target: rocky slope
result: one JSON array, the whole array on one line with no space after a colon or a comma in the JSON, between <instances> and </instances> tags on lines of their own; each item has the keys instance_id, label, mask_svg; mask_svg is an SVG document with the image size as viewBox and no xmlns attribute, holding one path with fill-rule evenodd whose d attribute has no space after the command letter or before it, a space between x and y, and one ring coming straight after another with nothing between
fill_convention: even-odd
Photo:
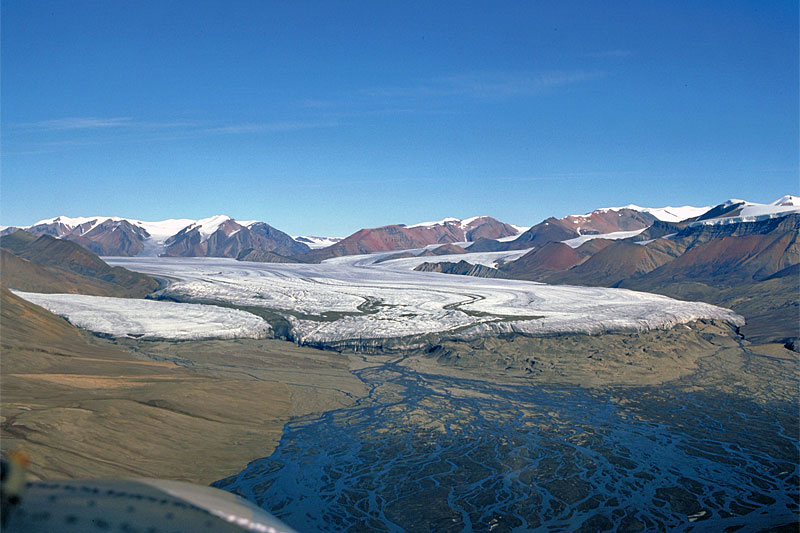
<instances>
[{"instance_id":1,"label":"rocky slope","mask_svg":"<svg viewBox=\"0 0 800 533\"><path fill-rule=\"evenodd\" d=\"M484 216L461 220L457 219L446 219L436 222L423 223L410 226L399 224L363 229L331 246L310 252L305 257L310 261L318 261L336 257L386 251L420 248L431 244L465 242L489 238L493 239L517 235L518 228L501 222L493 218Z\"/></svg>"},{"instance_id":2,"label":"rocky slope","mask_svg":"<svg viewBox=\"0 0 800 533\"><path fill-rule=\"evenodd\" d=\"M115 217L89 217L79 218L59 217L38 222L25 230L35 235L49 235L61 239L75 242L99 255L131 257L141 255L236 257L246 250L250 249L287 256L304 254L310 250L307 245L264 223L255 221L239 222L224 214L199 220L177 219L151 222ZM10 234L18 228L7 228L1 233Z\"/></svg>"},{"instance_id":3,"label":"rocky slope","mask_svg":"<svg viewBox=\"0 0 800 533\"><path fill-rule=\"evenodd\" d=\"M210 230L202 225L190 225L165 241L165 256L192 257L237 257L247 250L262 252L270 252L284 256L300 255L309 251L308 246L296 241L286 234L262 222L257 222L244 226L227 217Z\"/></svg>"},{"instance_id":4,"label":"rocky slope","mask_svg":"<svg viewBox=\"0 0 800 533\"><path fill-rule=\"evenodd\" d=\"M541 246L550 242L560 242L583 235L612 233L622 231L642 230L649 227L659 219L649 212L636 210L628 207L599 209L585 215L571 215L559 219L551 217L533 226L511 242L481 242L470 247L470 251L491 251L518 250Z\"/></svg>"},{"instance_id":5,"label":"rocky slope","mask_svg":"<svg viewBox=\"0 0 800 533\"><path fill-rule=\"evenodd\" d=\"M158 282L151 277L119 267L111 267L94 254L73 242L56 238L49 235L37 237L22 231L18 231L12 234L0 237L0 249L2 249L2 267L0 279L4 286L27 291L54 293L73 293L103 296L142 297L157 289Z\"/></svg>"},{"instance_id":6,"label":"rocky slope","mask_svg":"<svg viewBox=\"0 0 800 533\"><path fill-rule=\"evenodd\" d=\"M297 263L297 260L271 252L267 252L253 249L247 249L240 253L236 258L237 260L242 261L272 263Z\"/></svg>"},{"instance_id":7,"label":"rocky slope","mask_svg":"<svg viewBox=\"0 0 800 533\"><path fill-rule=\"evenodd\" d=\"M800 261L800 214L789 214L781 217L760 219L751 222L731 219L726 223L705 224L700 221L686 226L676 233L649 242L619 241L606 241L601 249L591 253L588 246L596 246L595 241L590 241L574 251L579 252L585 247L589 257L570 266L577 258L560 246L553 244L536 249L519 259L501 267L510 277L562 284L619 287L658 293L689 300L698 300L729 307L743 315L749 322L744 329L751 337L766 340L786 341L800 336L800 321L798 317L798 295L800 291L800 279L794 274ZM727 212L735 216L742 211L737 208Z\"/></svg>"},{"instance_id":8,"label":"rocky slope","mask_svg":"<svg viewBox=\"0 0 800 533\"><path fill-rule=\"evenodd\" d=\"M428 272L434 272L489 278L505 278L510 277L502 271L483 265L474 265L465 261L459 261L458 263L448 262L439 262L437 263L425 262L414 268L415 271Z\"/></svg>"}]
</instances>

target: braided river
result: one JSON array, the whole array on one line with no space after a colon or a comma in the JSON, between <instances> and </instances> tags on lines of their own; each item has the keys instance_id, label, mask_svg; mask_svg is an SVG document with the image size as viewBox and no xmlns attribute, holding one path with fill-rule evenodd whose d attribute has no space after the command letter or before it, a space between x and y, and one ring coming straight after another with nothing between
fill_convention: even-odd
<instances>
[{"instance_id":1,"label":"braided river","mask_svg":"<svg viewBox=\"0 0 800 533\"><path fill-rule=\"evenodd\" d=\"M287 423L281 443L271 456L250 463L242 472L213 484L257 503L299 531L645 531L655 530L754 531L796 524L800 483L797 406L787 403L759 404L736 395L699 390L693 393L674 386L590 388L508 384L416 372L394 362L354 371L369 386L370 394L351 407Z\"/></svg>"}]
</instances>

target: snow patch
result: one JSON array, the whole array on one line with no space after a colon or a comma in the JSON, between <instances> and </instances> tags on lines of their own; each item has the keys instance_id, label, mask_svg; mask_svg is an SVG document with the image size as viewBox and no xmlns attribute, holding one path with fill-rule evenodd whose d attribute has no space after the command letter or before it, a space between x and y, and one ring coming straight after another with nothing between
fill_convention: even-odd
<instances>
[{"instance_id":1,"label":"snow patch","mask_svg":"<svg viewBox=\"0 0 800 533\"><path fill-rule=\"evenodd\" d=\"M228 221L233 221L233 219L226 215L216 215L214 216L198 220L192 225L192 229L198 228L201 238L201 242L207 241L219 228L222 224Z\"/></svg>"},{"instance_id":2,"label":"snow patch","mask_svg":"<svg viewBox=\"0 0 800 533\"><path fill-rule=\"evenodd\" d=\"M646 213L650 214L659 220L667 222L678 222L699 216L711 209L711 206L696 207L694 206L686 206L674 207L670 206L659 208L654 208L642 207L635 204L629 204L625 206L601 208L594 211L602 213L619 211L625 209ZM581 218L588 218L592 213L588 213L583 215L570 215L570 217Z\"/></svg>"},{"instance_id":3,"label":"snow patch","mask_svg":"<svg viewBox=\"0 0 800 533\"><path fill-rule=\"evenodd\" d=\"M329 237L307 236L291 236L295 241L306 245L312 249L324 248L340 242L344 238L338 237Z\"/></svg>"},{"instance_id":4,"label":"snow patch","mask_svg":"<svg viewBox=\"0 0 800 533\"><path fill-rule=\"evenodd\" d=\"M643 232L647 228L643 228L638 230L613 232L605 234L589 234L562 241L565 245L566 244L572 248L576 248L588 241L600 238L612 240L626 239L627 238L633 237Z\"/></svg>"},{"instance_id":5,"label":"snow patch","mask_svg":"<svg viewBox=\"0 0 800 533\"><path fill-rule=\"evenodd\" d=\"M210 305L68 294L46 294L12 291L18 296L65 318L75 325L94 332L120 337L132 337L150 339L191 340L213 338L265 338L271 329L268 323L258 316L243 311Z\"/></svg>"},{"instance_id":6,"label":"snow patch","mask_svg":"<svg viewBox=\"0 0 800 533\"><path fill-rule=\"evenodd\" d=\"M484 215L482 216L476 216L461 220L461 227L465 227L478 220L482 219L489 218L488 216Z\"/></svg>"},{"instance_id":7,"label":"snow patch","mask_svg":"<svg viewBox=\"0 0 800 533\"><path fill-rule=\"evenodd\" d=\"M800 197L790 195L786 195L773 202L771 205L778 206L800 206Z\"/></svg>"},{"instance_id":8,"label":"snow patch","mask_svg":"<svg viewBox=\"0 0 800 533\"><path fill-rule=\"evenodd\" d=\"M438 221L423 222L412 225L405 226L407 228L428 227L432 227L444 225L449 224L461 224L463 220L456 218L448 217ZM472 220L479 218L474 216Z\"/></svg>"},{"instance_id":9,"label":"snow patch","mask_svg":"<svg viewBox=\"0 0 800 533\"><path fill-rule=\"evenodd\" d=\"M737 199L732 199L725 203L726 206L738 204L744 204L737 215L699 221L691 224L692 226L697 225L710 225L733 224L745 222L755 222L772 218L777 218L800 212L800 199L795 196L787 195L769 204L763 204L748 202Z\"/></svg>"}]
</instances>

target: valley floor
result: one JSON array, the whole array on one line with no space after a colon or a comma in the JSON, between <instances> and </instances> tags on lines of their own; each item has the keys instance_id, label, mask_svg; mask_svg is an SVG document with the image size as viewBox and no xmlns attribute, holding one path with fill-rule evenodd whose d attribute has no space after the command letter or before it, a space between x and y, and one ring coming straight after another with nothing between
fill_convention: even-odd
<instances>
[{"instance_id":1,"label":"valley floor","mask_svg":"<svg viewBox=\"0 0 800 533\"><path fill-rule=\"evenodd\" d=\"M146 476L217 484L250 497L300 529L385 528L456 530L467 528L505 530L548 523L571 529L671 528L692 523L779 526L796 521L798 510L798 355L779 344L752 344L738 334L727 310L624 291L589 289L598 302L587 302L584 288L550 288L526 282L473 280L389 271L367 280L361 266L241 266L229 261L177 261L157 264L139 260L138 266L182 265L181 274L195 279L170 287L173 298L184 288L192 299L203 295L222 304L248 309L262 296L283 297L293 309L290 321L342 351L315 349L276 339L199 340L173 341L97 337L2 288L0 377L3 451L21 447L31 458L30 474L42 479ZM517 307L534 308L533 301L553 320L581 321L595 303L606 321L635 302L662 327L601 333L549 330L544 335L430 336L405 345L336 345L331 323L378 319L388 324L412 314L416 334L455 318L471 325L485 320L530 321L538 318L516 316ZM306 523L310 504L322 514ZM265 315L277 333L282 324ZM297 478L311 480L298 489Z\"/></svg>"},{"instance_id":2,"label":"valley floor","mask_svg":"<svg viewBox=\"0 0 800 533\"><path fill-rule=\"evenodd\" d=\"M334 354L275 340L203 341L164 343L131 340L118 342L94 336L71 326L68 322L20 299L3 289L0 376L2 423L0 427L3 452L18 448L30 455L30 474L41 479L146 476L207 483L236 471L253 458L270 455L280 438L284 423L295 417L348 405L366 392L362 383L348 371L347 362Z\"/></svg>"},{"instance_id":3,"label":"valley floor","mask_svg":"<svg viewBox=\"0 0 800 533\"><path fill-rule=\"evenodd\" d=\"M779 345L747 345L727 325L705 320L667 330L596 335L568 334L545 337L492 337L471 342L447 341L433 349L381 356L317 350L274 339L183 341L112 340L91 335L4 290L2 332L2 433L4 450L22 446L32 457L31 473L40 478L138 475L165 477L206 483L230 474L252 459L269 455L280 439L283 424L294 418L348 406L366 395L366 385L349 371L400 359L400 365L417 372L483 380L497 384L568 385L592 388L651 385L686 380L703 373L703 380L692 380L692 387L708 387L735 392L759 402L797 402L798 355Z\"/></svg>"}]
</instances>

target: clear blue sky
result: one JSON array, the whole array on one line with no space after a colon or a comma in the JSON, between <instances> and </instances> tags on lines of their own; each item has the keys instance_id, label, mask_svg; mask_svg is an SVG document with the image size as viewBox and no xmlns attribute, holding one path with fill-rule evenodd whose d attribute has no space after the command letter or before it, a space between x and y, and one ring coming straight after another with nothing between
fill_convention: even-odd
<instances>
[{"instance_id":1,"label":"clear blue sky","mask_svg":"<svg viewBox=\"0 0 800 533\"><path fill-rule=\"evenodd\" d=\"M0 224L26 224L52 216L118 215L149 220L177 217L197 218L224 213L240 219L259 219L293 234L346 235L362 227L487 214L518 225L628 202L646 206L714 204L734 196L763 203L798 190L798 9L797 1L524 2L298 1L65 1L2 0L2 159Z\"/></svg>"}]
</instances>

